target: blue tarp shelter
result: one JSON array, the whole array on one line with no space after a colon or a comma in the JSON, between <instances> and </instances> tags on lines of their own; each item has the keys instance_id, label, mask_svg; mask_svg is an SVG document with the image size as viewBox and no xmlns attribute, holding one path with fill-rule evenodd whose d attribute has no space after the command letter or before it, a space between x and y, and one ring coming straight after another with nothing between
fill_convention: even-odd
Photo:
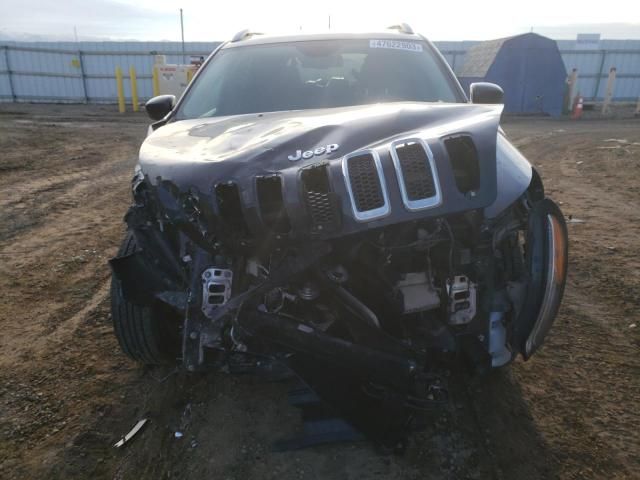
<instances>
[{"instance_id":1,"label":"blue tarp shelter","mask_svg":"<svg viewBox=\"0 0 640 480\"><path fill-rule=\"evenodd\" d=\"M566 71L562 58L555 41L534 33L528 33L521 35L479 43L468 50L464 63L458 74L458 78L467 92L471 83L481 81L496 83L505 90L505 111L509 113L524 114L543 113L555 116L561 115L565 91Z\"/></svg>"}]
</instances>

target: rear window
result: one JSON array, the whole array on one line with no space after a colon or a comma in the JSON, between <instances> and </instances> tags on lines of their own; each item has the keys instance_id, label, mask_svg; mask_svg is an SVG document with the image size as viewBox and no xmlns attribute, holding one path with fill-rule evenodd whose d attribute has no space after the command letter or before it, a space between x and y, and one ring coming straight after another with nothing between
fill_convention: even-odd
<instances>
[{"instance_id":1,"label":"rear window","mask_svg":"<svg viewBox=\"0 0 640 480\"><path fill-rule=\"evenodd\" d=\"M425 42L366 39L362 40L322 40L245 46L223 49L206 65L179 108L176 118L195 118L290 110L338 107L397 101L436 102L459 102L453 81Z\"/></svg>"}]
</instances>

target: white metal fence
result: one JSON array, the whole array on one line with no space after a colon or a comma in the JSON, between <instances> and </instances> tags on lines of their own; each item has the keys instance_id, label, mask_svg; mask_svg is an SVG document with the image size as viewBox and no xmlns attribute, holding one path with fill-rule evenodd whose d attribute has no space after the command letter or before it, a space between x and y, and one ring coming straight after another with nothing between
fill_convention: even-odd
<instances>
[{"instance_id":1,"label":"white metal fence","mask_svg":"<svg viewBox=\"0 0 640 480\"><path fill-rule=\"evenodd\" d=\"M155 55L165 54L168 63L188 63L190 55L207 56L219 43L187 43L184 57L179 42L128 42L32 43L15 43L0 44L0 100L9 101L77 103L114 103L118 100L115 78L115 67L120 66L125 74L125 97L130 98L130 85L128 81L129 68L133 66L136 71L139 98L144 99L152 97L152 68Z\"/></svg>"},{"instance_id":2,"label":"white metal fence","mask_svg":"<svg viewBox=\"0 0 640 480\"><path fill-rule=\"evenodd\" d=\"M168 63L186 63L191 56L206 56L219 44L214 42L186 42L184 57L179 42L5 42L0 45L0 101L80 103L115 103L117 99L115 68L119 65L125 73L125 97L130 98L130 87L127 76L130 66L135 67L138 83L138 97L143 100L152 96L152 67L155 55L166 54ZM640 40L601 40L599 50L577 50L574 41L557 41L568 72L574 68L578 69L578 89L587 100L599 100L603 98L609 69L614 67L618 68L613 101L636 101L640 94ZM466 50L477 42L435 42L455 72L463 65Z\"/></svg>"}]
</instances>

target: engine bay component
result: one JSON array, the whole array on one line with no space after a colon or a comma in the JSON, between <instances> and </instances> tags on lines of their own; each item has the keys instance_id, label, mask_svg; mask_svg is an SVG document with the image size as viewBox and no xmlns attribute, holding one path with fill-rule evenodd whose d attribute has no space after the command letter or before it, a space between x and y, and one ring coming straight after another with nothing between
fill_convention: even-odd
<instances>
[{"instance_id":1,"label":"engine bay component","mask_svg":"<svg viewBox=\"0 0 640 480\"><path fill-rule=\"evenodd\" d=\"M217 307L225 304L231 296L233 275L231 270L214 267L205 269L202 275L202 310L205 316L209 318L213 317L213 312Z\"/></svg>"},{"instance_id":2,"label":"engine bay component","mask_svg":"<svg viewBox=\"0 0 640 480\"><path fill-rule=\"evenodd\" d=\"M504 323L504 312L491 312L489 320L490 322L489 343L489 347L488 351L492 358L492 367L499 367L508 363L512 358L512 353L507 345L507 332Z\"/></svg>"},{"instance_id":3,"label":"engine bay component","mask_svg":"<svg viewBox=\"0 0 640 480\"><path fill-rule=\"evenodd\" d=\"M465 276L455 276L453 282L448 287L449 300L450 304L449 309L449 323L453 325L459 325L466 324L472 321L476 313L476 286Z\"/></svg>"},{"instance_id":4,"label":"engine bay component","mask_svg":"<svg viewBox=\"0 0 640 480\"><path fill-rule=\"evenodd\" d=\"M425 272L413 272L404 274L401 279L397 282L396 287L401 296L403 313L410 313L434 309L440 307L440 296Z\"/></svg>"},{"instance_id":5,"label":"engine bay component","mask_svg":"<svg viewBox=\"0 0 640 480\"><path fill-rule=\"evenodd\" d=\"M316 299L320 296L320 292L318 286L314 282L308 281L303 283L297 292L299 297L304 300L308 301L312 301Z\"/></svg>"}]
</instances>

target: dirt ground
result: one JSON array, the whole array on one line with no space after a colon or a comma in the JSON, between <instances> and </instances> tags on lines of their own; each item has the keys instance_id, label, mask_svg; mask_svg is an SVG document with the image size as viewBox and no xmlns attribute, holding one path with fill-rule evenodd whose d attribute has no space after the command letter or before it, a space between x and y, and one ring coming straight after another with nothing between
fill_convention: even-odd
<instances>
[{"instance_id":1,"label":"dirt ground","mask_svg":"<svg viewBox=\"0 0 640 480\"><path fill-rule=\"evenodd\" d=\"M548 194L559 202L571 222L569 282L561 312L544 348L529 363L519 362L485 380L452 380L452 403L429 414L427 430L413 434L405 456L383 454L367 442L319 447L303 451L272 453L272 442L300 429L299 413L287 404L288 383L270 383L252 376L190 375L165 369L145 369L128 360L119 350L112 330L108 304L109 271L106 261L114 254L123 234L122 217L129 203L129 181L147 123L142 114L118 116L113 107L43 106L2 104L0 108L0 416L0 478L230 479L355 479L364 478L419 479L464 478L527 479L640 478L640 120L587 120L576 122L541 119L508 119L503 128L542 173ZM111 446L143 416L151 420L123 450Z\"/></svg>"}]
</instances>

